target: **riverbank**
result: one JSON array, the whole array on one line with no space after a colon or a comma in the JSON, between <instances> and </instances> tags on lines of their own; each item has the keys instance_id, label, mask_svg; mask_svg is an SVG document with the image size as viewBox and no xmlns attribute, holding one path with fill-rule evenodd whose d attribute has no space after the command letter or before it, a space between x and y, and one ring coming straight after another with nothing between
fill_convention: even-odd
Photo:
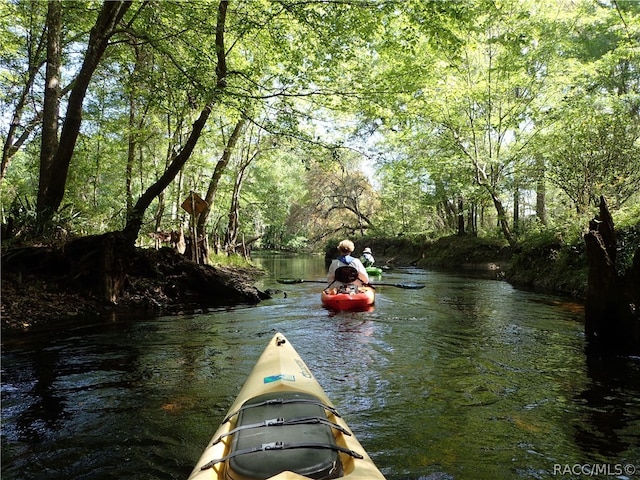
<instances>
[{"instance_id":1,"label":"riverbank","mask_svg":"<svg viewBox=\"0 0 640 480\"><path fill-rule=\"evenodd\" d=\"M3 255L2 294L1 301L2 329L6 331L30 331L38 326L48 326L64 320L117 315L155 316L202 311L237 304L254 304L269 296L255 288L255 282L264 272L252 267L214 267L197 265L169 248L156 249L135 249L126 269L126 279L117 302L109 302L101 298L99 285L93 275L99 268L84 267L84 277L70 270L58 252L42 250L38 254L17 252L7 262L7 254ZM513 249L504 242L467 235L443 237L434 241L420 237L374 238L356 239L356 254L367 246L373 249L377 265L389 268L412 265L422 268L451 271L466 275L478 275L507 281L518 288L555 294L584 300L587 286L587 266L584 246L564 244L558 240L525 244ZM328 243L325 255L334 258L337 241Z\"/></svg>"},{"instance_id":2,"label":"riverbank","mask_svg":"<svg viewBox=\"0 0 640 480\"><path fill-rule=\"evenodd\" d=\"M87 245L87 238L76 240L81 245L70 243L59 249L44 247L25 247L3 252L2 267L1 326L3 332L24 332L78 319L98 318L110 315L154 316L203 311L210 309L243 304L256 304L269 296L255 287L256 280L265 273L256 268L198 265L170 248L152 249L133 248L118 250L118 260L110 265L111 270L105 269L103 252ZM118 298L106 297L105 278L111 283L117 282Z\"/></svg>"},{"instance_id":3,"label":"riverbank","mask_svg":"<svg viewBox=\"0 0 640 480\"><path fill-rule=\"evenodd\" d=\"M460 236L454 235L432 240L420 237L374 238L356 239L356 254L366 247L372 248L378 266L391 268L403 265L412 265L423 268L450 271L463 274L476 274L507 281L516 287L571 297L582 300L585 298L587 286L587 265L584 247L563 244L558 240L526 244L513 248L503 241L476 237L471 235ZM335 256L335 242L330 242L327 247L327 256Z\"/></svg>"}]
</instances>

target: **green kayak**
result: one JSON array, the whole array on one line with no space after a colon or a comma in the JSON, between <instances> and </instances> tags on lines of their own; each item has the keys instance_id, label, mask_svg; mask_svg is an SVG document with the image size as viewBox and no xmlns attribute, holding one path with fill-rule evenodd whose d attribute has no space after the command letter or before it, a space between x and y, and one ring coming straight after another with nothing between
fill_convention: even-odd
<instances>
[{"instance_id":1,"label":"green kayak","mask_svg":"<svg viewBox=\"0 0 640 480\"><path fill-rule=\"evenodd\" d=\"M366 267L367 274L371 276L381 276L382 274L382 269L378 267L372 266L370 267Z\"/></svg>"}]
</instances>

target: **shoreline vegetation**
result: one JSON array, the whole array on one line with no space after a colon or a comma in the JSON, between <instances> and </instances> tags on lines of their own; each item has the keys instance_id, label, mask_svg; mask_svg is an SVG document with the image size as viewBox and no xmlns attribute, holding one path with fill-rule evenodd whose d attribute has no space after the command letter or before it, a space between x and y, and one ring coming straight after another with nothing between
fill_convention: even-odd
<instances>
[{"instance_id":1,"label":"shoreline vegetation","mask_svg":"<svg viewBox=\"0 0 640 480\"><path fill-rule=\"evenodd\" d=\"M364 248L365 244L373 249L377 266L412 265L420 268L451 271L465 275L479 275L506 281L515 287L584 300L587 289L587 266L584 246L565 245L558 241L514 247L509 247L506 242L468 235L462 236L453 235L432 241L400 237L393 239L366 239L356 241L357 250ZM326 250L329 257L331 248Z\"/></svg>"},{"instance_id":2,"label":"shoreline vegetation","mask_svg":"<svg viewBox=\"0 0 640 480\"><path fill-rule=\"evenodd\" d=\"M101 293L103 289L95 272L104 271L104 266L94 265L86 260L87 239L79 239L68 244L60 251L45 247L16 249L3 252L2 297L2 332L27 332L41 326L47 328L59 322L73 322L75 318L115 316L165 315L199 312L223 306L254 304L270 297L269 292L259 292L253 284L265 273L257 268L234 266L227 267L197 265L170 248L137 248L127 254L127 267L121 273L122 293L116 301L107 301ZM557 241L513 249L503 242L469 235L443 237L433 241L420 237L362 238L355 240L357 253L367 246L373 249L378 266L396 267L407 266L452 271L465 275L478 275L508 282L519 288L570 297L581 302L585 299L587 284L587 265L584 247L564 245ZM69 257L86 259L84 265L69 267ZM325 256L332 257L335 243L327 243Z\"/></svg>"}]
</instances>

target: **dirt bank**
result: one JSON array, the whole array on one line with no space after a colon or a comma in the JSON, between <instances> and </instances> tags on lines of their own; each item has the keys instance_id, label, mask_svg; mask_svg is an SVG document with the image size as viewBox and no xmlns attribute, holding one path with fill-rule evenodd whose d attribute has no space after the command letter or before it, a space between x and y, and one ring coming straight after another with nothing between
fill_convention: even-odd
<instances>
[{"instance_id":1,"label":"dirt bank","mask_svg":"<svg viewBox=\"0 0 640 480\"><path fill-rule=\"evenodd\" d=\"M255 304L268 296L255 287L255 280L264 273L256 269L228 268L198 265L171 249L165 248L159 250L121 247L116 243L109 256L104 254L105 236L81 238L58 249L43 247L28 247L2 252L2 271L1 322L3 332L30 331L38 327L49 327L59 321L67 321L71 318L94 318L110 314L159 315L190 312L241 304ZM111 285L105 286L105 278ZM105 256L110 258L105 264Z\"/></svg>"}]
</instances>

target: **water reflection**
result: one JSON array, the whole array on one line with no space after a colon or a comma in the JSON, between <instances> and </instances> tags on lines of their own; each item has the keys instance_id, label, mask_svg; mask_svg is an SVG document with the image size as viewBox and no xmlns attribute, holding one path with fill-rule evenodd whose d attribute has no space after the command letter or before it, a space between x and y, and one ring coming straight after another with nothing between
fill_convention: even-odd
<instances>
[{"instance_id":1,"label":"water reflection","mask_svg":"<svg viewBox=\"0 0 640 480\"><path fill-rule=\"evenodd\" d=\"M34 352L33 361L28 370L20 372L22 377L6 383L12 385L16 385L15 390L19 391L18 385L32 383L32 387L27 389L21 400L27 407L22 414L18 416L15 434L19 441L29 443L38 443L58 431L63 420L66 416L64 409L64 399L60 397L55 386L57 375L58 352L50 349ZM6 384L4 378L2 384Z\"/></svg>"},{"instance_id":2,"label":"water reflection","mask_svg":"<svg viewBox=\"0 0 640 480\"><path fill-rule=\"evenodd\" d=\"M581 313L558 298L518 291L505 283L412 269L385 273L385 281L427 283L427 288L415 291L380 286L374 311L331 313L320 307L319 284L278 285L274 278L324 278L323 257L297 260L280 256L262 260L274 274L262 287L285 288L288 294L254 307L223 310L200 315L109 322L59 330L21 340L3 337L2 364L2 477L12 479L53 478L186 478L270 337L278 330L286 334L389 480L554 478L553 465L591 462L640 464L640 362L636 359L601 359L586 357Z\"/></svg>"},{"instance_id":3,"label":"water reflection","mask_svg":"<svg viewBox=\"0 0 640 480\"><path fill-rule=\"evenodd\" d=\"M637 374L637 359L618 358L608 356L602 357L591 355L587 359L588 386L575 397L575 402L583 407L573 426L576 444L581 448L585 458L595 462L601 462L608 457L621 457L637 439L640 425L638 414L640 407L640 396L630 397L622 393L624 390L640 392L640 379ZM623 457L625 462L631 463L637 459Z\"/></svg>"}]
</instances>

